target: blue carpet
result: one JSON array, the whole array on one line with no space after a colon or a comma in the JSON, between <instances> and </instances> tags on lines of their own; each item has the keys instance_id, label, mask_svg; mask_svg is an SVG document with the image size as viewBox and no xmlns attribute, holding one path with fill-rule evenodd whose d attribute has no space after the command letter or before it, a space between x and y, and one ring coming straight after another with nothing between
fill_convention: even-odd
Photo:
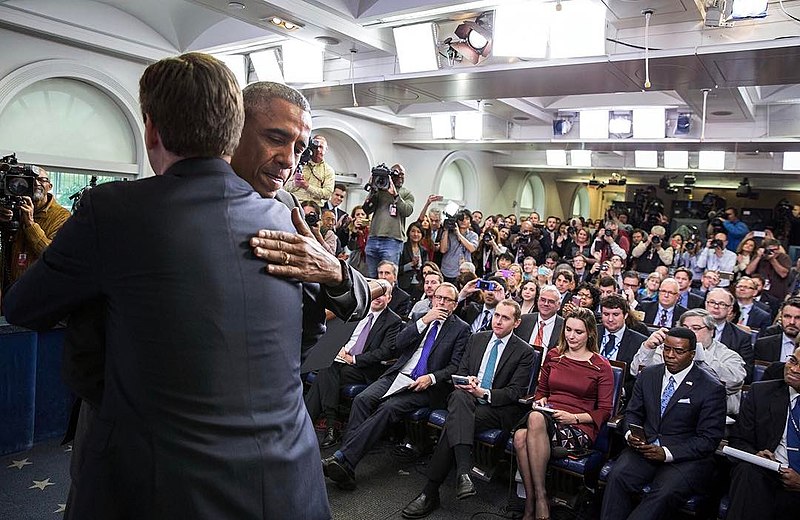
<instances>
[{"instance_id":1,"label":"blue carpet","mask_svg":"<svg viewBox=\"0 0 800 520\"><path fill-rule=\"evenodd\" d=\"M6 456L0 458L0 520L41 520L62 518L70 483L68 470L71 453L71 446L60 446L58 438L37 444L30 450Z\"/></svg>"}]
</instances>

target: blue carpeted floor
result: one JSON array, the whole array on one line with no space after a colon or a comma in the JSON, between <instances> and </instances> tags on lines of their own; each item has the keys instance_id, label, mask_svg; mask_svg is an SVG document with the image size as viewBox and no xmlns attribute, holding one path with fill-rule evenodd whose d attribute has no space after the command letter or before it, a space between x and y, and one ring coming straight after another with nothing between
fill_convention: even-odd
<instances>
[{"instance_id":1,"label":"blue carpeted floor","mask_svg":"<svg viewBox=\"0 0 800 520\"><path fill-rule=\"evenodd\" d=\"M63 515L63 509L65 505L70 483L68 470L72 447L60 445L58 438L35 445L31 450L1 457L0 462L0 520L33 520L60 519Z\"/></svg>"}]
</instances>

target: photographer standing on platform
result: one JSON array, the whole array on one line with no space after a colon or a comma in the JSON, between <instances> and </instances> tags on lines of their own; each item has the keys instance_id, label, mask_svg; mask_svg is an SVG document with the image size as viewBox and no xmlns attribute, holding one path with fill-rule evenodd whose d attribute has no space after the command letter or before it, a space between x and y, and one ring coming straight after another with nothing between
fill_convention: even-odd
<instances>
[{"instance_id":1,"label":"photographer standing on platform","mask_svg":"<svg viewBox=\"0 0 800 520\"><path fill-rule=\"evenodd\" d=\"M384 164L373 168L371 182L366 186L370 193L364 203L363 208L367 215L373 215L369 236L365 250L369 275L377 278L377 266L383 260L388 260L398 265L405 238L406 218L413 213L414 197L407 189L402 187L404 182L405 170L401 164L395 164L389 169Z\"/></svg>"},{"instance_id":2,"label":"photographer standing on platform","mask_svg":"<svg viewBox=\"0 0 800 520\"><path fill-rule=\"evenodd\" d=\"M316 134L309 145L311 152L311 158L303 167L301 171L290 177L287 181L285 189L296 196L301 201L310 200L321 206L323 202L331 198L334 192L335 178L335 171L331 166L324 162L324 156L328 147L325 137Z\"/></svg>"},{"instance_id":3,"label":"photographer standing on platform","mask_svg":"<svg viewBox=\"0 0 800 520\"><path fill-rule=\"evenodd\" d=\"M50 244L56 234L70 216L70 212L56 202L55 197L49 192L53 186L44 169L38 168L38 175L35 179L32 197L24 196L20 204L17 219L12 209L5 206L0 207L0 225L3 231L3 241L11 240L10 257L3 259L3 269L7 269L3 277L3 291L7 290L9 285L16 281ZM10 232L8 225L18 219L19 229L14 233Z\"/></svg>"}]
</instances>

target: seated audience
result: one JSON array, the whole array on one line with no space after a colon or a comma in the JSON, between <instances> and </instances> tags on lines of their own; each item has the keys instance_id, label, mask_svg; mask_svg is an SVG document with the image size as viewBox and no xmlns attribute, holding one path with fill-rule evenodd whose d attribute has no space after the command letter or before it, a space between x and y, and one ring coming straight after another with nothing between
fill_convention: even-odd
<instances>
[{"instance_id":1,"label":"seated audience","mask_svg":"<svg viewBox=\"0 0 800 520\"><path fill-rule=\"evenodd\" d=\"M678 283L679 290L678 305L679 305L688 309L701 308L704 306L703 298L691 293L690 288L692 277L692 273L688 268L683 267L676 269L674 274L674 278Z\"/></svg>"},{"instance_id":2,"label":"seated audience","mask_svg":"<svg viewBox=\"0 0 800 520\"><path fill-rule=\"evenodd\" d=\"M640 304L640 310L644 312L644 322L650 325L669 328L674 327L680 317L687 309L677 303L679 295L679 283L673 278L666 278L660 283L657 301L644 303Z\"/></svg>"},{"instance_id":3,"label":"seated audience","mask_svg":"<svg viewBox=\"0 0 800 520\"><path fill-rule=\"evenodd\" d=\"M643 335L627 327L626 322L630 311L626 299L621 295L614 294L601 299L601 323L598 327L599 349L600 354L607 359L625 362L627 367L631 367L633 359L642 344L647 338ZM633 378L626 377L626 381L631 382L627 389L626 395L630 396ZM631 371L632 376L637 375Z\"/></svg>"},{"instance_id":4,"label":"seated audience","mask_svg":"<svg viewBox=\"0 0 800 520\"><path fill-rule=\"evenodd\" d=\"M397 286L397 265L388 260L383 260L378 263L377 272L378 278L386 280L391 283L393 287L391 300L388 307L399 316L408 316L412 307L412 302L408 293L401 288Z\"/></svg>"},{"instance_id":5,"label":"seated audience","mask_svg":"<svg viewBox=\"0 0 800 520\"><path fill-rule=\"evenodd\" d=\"M590 448L600 429L612 412L614 380L609 362L598 354L597 325L592 312L587 309L576 309L566 314L564 327L558 347L547 352L536 392L533 410L520 422L521 426L514 434L514 446L526 494L524 519L549 518L549 503L545 487L545 478L552 447L580 451ZM545 406L554 409L554 412L542 412L534 408Z\"/></svg>"},{"instance_id":6,"label":"seated audience","mask_svg":"<svg viewBox=\"0 0 800 520\"><path fill-rule=\"evenodd\" d=\"M525 281L522 285L519 302L521 307L521 314L527 314L536 311L536 302L538 290L538 287L535 281Z\"/></svg>"},{"instance_id":7,"label":"seated audience","mask_svg":"<svg viewBox=\"0 0 800 520\"><path fill-rule=\"evenodd\" d=\"M433 298L436 288L444 281L442 276L439 271L428 270L427 274L424 275L423 293L423 297L413 306L409 316L412 321L415 321L420 318L430 310L433 306Z\"/></svg>"},{"instance_id":8,"label":"seated audience","mask_svg":"<svg viewBox=\"0 0 800 520\"><path fill-rule=\"evenodd\" d=\"M629 307L633 309L637 308L639 304L637 297L637 292L640 287L640 276L638 272L630 270L622 273L622 293L628 302Z\"/></svg>"},{"instance_id":9,"label":"seated audience","mask_svg":"<svg viewBox=\"0 0 800 520\"><path fill-rule=\"evenodd\" d=\"M781 306L781 301L764 290L765 286L765 279L760 273L754 273L749 275L756 285L757 290L757 294L754 301L764 304L770 309L773 321L777 315Z\"/></svg>"},{"instance_id":10,"label":"seated audience","mask_svg":"<svg viewBox=\"0 0 800 520\"><path fill-rule=\"evenodd\" d=\"M553 348L559 341L563 327L564 321L562 317L557 314L559 307L558 291L555 286L545 285L540 289L537 301L538 312L529 313L522 316L520 325L515 329L515 334L532 346L540 346L546 351Z\"/></svg>"},{"instance_id":11,"label":"seated audience","mask_svg":"<svg viewBox=\"0 0 800 520\"><path fill-rule=\"evenodd\" d=\"M792 297L787 300L782 307L780 313L780 323L777 327L777 333L769 336L759 338L755 343L754 354L755 360L774 362L785 361L794 350L796 346L798 335L800 332L800 297Z\"/></svg>"},{"instance_id":12,"label":"seated audience","mask_svg":"<svg viewBox=\"0 0 800 520\"><path fill-rule=\"evenodd\" d=\"M745 325L751 329L756 329L760 330L765 329L771 325L771 314L764 304L755 301L756 287L755 282L749 277L745 276L736 281L735 292L736 298L740 308L740 317L737 323Z\"/></svg>"},{"instance_id":13,"label":"seated audience","mask_svg":"<svg viewBox=\"0 0 800 520\"><path fill-rule=\"evenodd\" d=\"M492 316L498 302L506 298L506 292L507 286L505 280L501 277L494 276L484 280L475 279L469 282L461 289L458 295L458 306L455 313L470 326L470 329L473 333L490 329ZM483 302L479 303L467 301L472 294L481 294ZM477 288L478 282L489 284L490 288L482 289Z\"/></svg>"},{"instance_id":14,"label":"seated audience","mask_svg":"<svg viewBox=\"0 0 800 520\"><path fill-rule=\"evenodd\" d=\"M594 276L587 264L588 260L583 254L578 254L572 257L572 266L574 270L575 283L578 284L585 282L590 282L593 280Z\"/></svg>"},{"instance_id":15,"label":"seated audience","mask_svg":"<svg viewBox=\"0 0 800 520\"><path fill-rule=\"evenodd\" d=\"M754 353L750 334L740 329L728 321L729 313L735 302L732 294L725 289L715 288L708 294L705 307L715 322L714 338L740 355L746 364L747 376L744 384L749 384L752 379L754 360Z\"/></svg>"},{"instance_id":16,"label":"seated audience","mask_svg":"<svg viewBox=\"0 0 800 520\"><path fill-rule=\"evenodd\" d=\"M693 494L702 493L708 489L714 472L713 454L723 436L725 424L725 392L722 384L709 372L693 364L697 339L691 330L684 328L673 328L665 334L663 350L665 363L645 368L637 378L625 415L627 447L617 460L608 478L602 503L601 520L611 520L632 518L651 519L668 518L675 507ZM634 424L644 429L644 438L632 433ZM641 489L648 484L651 492L642 494Z\"/></svg>"},{"instance_id":17,"label":"seated audience","mask_svg":"<svg viewBox=\"0 0 800 520\"><path fill-rule=\"evenodd\" d=\"M706 296L710 290L718 286L720 281L719 272L712 270L707 270L702 275L700 287L691 290L694 294L700 297L705 301Z\"/></svg>"}]
</instances>

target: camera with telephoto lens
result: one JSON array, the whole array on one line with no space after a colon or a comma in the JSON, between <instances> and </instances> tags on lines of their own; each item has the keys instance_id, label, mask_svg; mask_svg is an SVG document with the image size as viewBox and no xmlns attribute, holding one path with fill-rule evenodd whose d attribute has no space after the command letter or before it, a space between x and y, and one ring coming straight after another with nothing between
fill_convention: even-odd
<instances>
[{"instance_id":1,"label":"camera with telephoto lens","mask_svg":"<svg viewBox=\"0 0 800 520\"><path fill-rule=\"evenodd\" d=\"M451 215L447 213L444 213L445 218L442 223L443 227L448 231L454 231L457 226L456 215Z\"/></svg>"},{"instance_id":2,"label":"camera with telephoto lens","mask_svg":"<svg viewBox=\"0 0 800 520\"><path fill-rule=\"evenodd\" d=\"M364 189L372 193L379 191L388 191L391 185L390 176L395 173L387 167L384 162L371 169L371 177L370 182L365 185Z\"/></svg>"},{"instance_id":3,"label":"camera with telephoto lens","mask_svg":"<svg viewBox=\"0 0 800 520\"><path fill-rule=\"evenodd\" d=\"M613 230L609 229L605 229L604 232L604 236L608 237L612 237L613 235Z\"/></svg>"},{"instance_id":4,"label":"camera with telephoto lens","mask_svg":"<svg viewBox=\"0 0 800 520\"><path fill-rule=\"evenodd\" d=\"M661 243L661 237L655 234L651 240L651 242L652 244L657 245Z\"/></svg>"},{"instance_id":5,"label":"camera with telephoto lens","mask_svg":"<svg viewBox=\"0 0 800 520\"><path fill-rule=\"evenodd\" d=\"M312 212L305 215L305 220L308 226L310 227L314 227L318 224L320 220L319 216L316 212Z\"/></svg>"},{"instance_id":6,"label":"camera with telephoto lens","mask_svg":"<svg viewBox=\"0 0 800 520\"><path fill-rule=\"evenodd\" d=\"M13 213L11 219L3 224L4 229L15 231L20 228L20 218L19 209L24 200L23 196L33 199L36 186L36 179L43 170L38 166L27 164L20 164L14 154L0 158L0 207L10 209Z\"/></svg>"}]
</instances>

